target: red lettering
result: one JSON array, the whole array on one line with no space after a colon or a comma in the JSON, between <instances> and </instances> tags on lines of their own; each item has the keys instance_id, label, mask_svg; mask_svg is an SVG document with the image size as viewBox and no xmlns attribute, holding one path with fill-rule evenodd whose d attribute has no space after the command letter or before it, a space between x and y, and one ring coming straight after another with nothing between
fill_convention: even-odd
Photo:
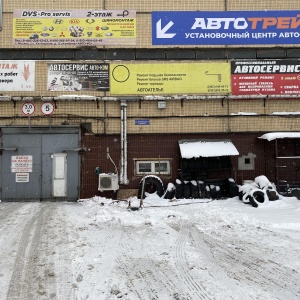
<instances>
[{"instance_id":1,"label":"red lettering","mask_svg":"<svg viewBox=\"0 0 300 300\"><path fill-rule=\"evenodd\" d=\"M297 17L292 17L294 18L291 18L291 27L289 28L293 29L298 28L300 25L300 19L295 18ZM297 15L298 18L300 17L300 15Z\"/></svg>"},{"instance_id":2,"label":"red lettering","mask_svg":"<svg viewBox=\"0 0 300 300\"><path fill-rule=\"evenodd\" d=\"M269 27L269 26L273 26L277 24L277 19L275 18L264 18L263 20L263 24L262 28L265 29Z\"/></svg>"},{"instance_id":3,"label":"red lettering","mask_svg":"<svg viewBox=\"0 0 300 300\"><path fill-rule=\"evenodd\" d=\"M248 18L248 20L252 23L251 28L252 29L256 29L257 27L258 22L262 21L262 18Z\"/></svg>"},{"instance_id":4,"label":"red lettering","mask_svg":"<svg viewBox=\"0 0 300 300\"><path fill-rule=\"evenodd\" d=\"M288 17L280 17L279 19L278 17L277 28L282 29L289 29L290 27L290 18Z\"/></svg>"}]
</instances>

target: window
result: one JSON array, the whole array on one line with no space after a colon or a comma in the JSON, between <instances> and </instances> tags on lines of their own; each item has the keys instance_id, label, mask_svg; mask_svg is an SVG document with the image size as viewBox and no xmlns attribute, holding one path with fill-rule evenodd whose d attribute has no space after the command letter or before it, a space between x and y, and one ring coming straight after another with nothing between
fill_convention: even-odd
<instances>
[{"instance_id":1,"label":"window","mask_svg":"<svg viewBox=\"0 0 300 300\"><path fill-rule=\"evenodd\" d=\"M250 164L251 162L250 158L245 158L245 164Z\"/></svg>"},{"instance_id":2,"label":"window","mask_svg":"<svg viewBox=\"0 0 300 300\"><path fill-rule=\"evenodd\" d=\"M138 175L151 174L155 174L160 175L158 174L170 175L170 160L165 159L163 160L136 160L135 162L136 174Z\"/></svg>"}]
</instances>

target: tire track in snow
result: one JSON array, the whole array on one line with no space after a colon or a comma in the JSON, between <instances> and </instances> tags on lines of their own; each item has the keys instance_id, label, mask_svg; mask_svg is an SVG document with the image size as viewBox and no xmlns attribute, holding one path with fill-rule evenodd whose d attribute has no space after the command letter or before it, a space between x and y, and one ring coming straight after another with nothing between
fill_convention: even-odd
<instances>
[{"instance_id":1,"label":"tire track in snow","mask_svg":"<svg viewBox=\"0 0 300 300\"><path fill-rule=\"evenodd\" d=\"M47 204L42 204L42 206L28 221L22 232L16 257L13 271L7 295L7 300L18 299L30 300L33 299L49 299L55 297L59 294L63 296L64 299L69 299L69 293L66 286L64 284L62 290L57 291L57 283L55 270L52 259L46 251L53 249L54 245L48 237L49 232L45 228L53 211ZM53 292L49 294L45 291L53 289ZM65 267L63 274L67 274ZM66 261L64 266L67 266Z\"/></svg>"},{"instance_id":2,"label":"tire track in snow","mask_svg":"<svg viewBox=\"0 0 300 300\"><path fill-rule=\"evenodd\" d=\"M175 246L175 262L176 266L180 271L183 277L183 279L187 287L188 287L191 299L214 299L208 293L193 277L190 272L187 262L185 251L186 244L189 238L189 233L191 229L190 224L186 221L181 221L180 225L180 229L178 235L179 235Z\"/></svg>"},{"instance_id":3,"label":"tire track in snow","mask_svg":"<svg viewBox=\"0 0 300 300\"><path fill-rule=\"evenodd\" d=\"M234 235L232 229L223 227L218 230L209 231L201 234L205 242L210 249L215 261L231 278L235 279L238 285L242 287L249 286L253 289L259 289L267 298L269 293L276 294L277 299L285 300L288 294L290 299L300 299L300 290L299 285L300 275L297 271L281 263L281 257L278 262L272 261L268 259L268 252L272 251L268 245L269 234L257 231L254 237L251 231L251 228L247 229L249 233L243 235L242 239L248 238L245 240L239 240ZM274 236L272 236L272 243L269 244L274 245ZM284 245L284 240L281 240L281 244ZM283 250L282 256L285 255ZM252 297L255 299L256 294Z\"/></svg>"},{"instance_id":4,"label":"tire track in snow","mask_svg":"<svg viewBox=\"0 0 300 300\"><path fill-rule=\"evenodd\" d=\"M151 284L149 287L149 280L147 284L147 279L145 273L149 270L148 262L143 258L144 252L143 248L140 242L142 238L141 236L138 240L135 236L136 231L141 229L127 227L124 229L123 236L122 240L120 240L120 249L122 249L117 259L117 267L113 272L117 274L124 273L122 276L127 277L127 282L126 282L130 292L137 295L139 300L157 299L155 292L151 288ZM140 252L139 257L136 257L136 254Z\"/></svg>"},{"instance_id":5,"label":"tire track in snow","mask_svg":"<svg viewBox=\"0 0 300 300\"><path fill-rule=\"evenodd\" d=\"M227 271L220 267L218 263L211 252L211 247L208 247L204 240L205 240L203 236L194 226L191 230L191 235L197 251L201 252L206 271L210 274L213 280L209 285L209 289L214 292L216 298L236 299L237 300L244 299L242 300L254 299L243 292L241 288L238 285L238 283L235 279L228 276ZM234 268L234 265L231 266ZM213 246L216 247L217 245Z\"/></svg>"},{"instance_id":6,"label":"tire track in snow","mask_svg":"<svg viewBox=\"0 0 300 300\"><path fill-rule=\"evenodd\" d=\"M35 242L33 236L36 229L38 217L36 216L40 213L40 209L29 219L26 225L23 230L20 240L13 271L7 295L7 300L14 299L33 299L37 296L32 293L34 289L31 284L33 282L33 276L34 271L31 265L34 261L33 250L36 250L36 246L32 244Z\"/></svg>"},{"instance_id":7,"label":"tire track in snow","mask_svg":"<svg viewBox=\"0 0 300 300\"><path fill-rule=\"evenodd\" d=\"M119 244L122 237L122 229L120 229L120 224L114 220L95 225L91 228L88 227L79 229L84 234L80 234L81 238L86 234L92 234L93 229L98 231L93 241L93 245L90 245L81 240L79 244L75 242L76 256L76 260L74 260L72 264L73 274L73 278L74 294L76 294L77 299L84 299L89 296L87 291L80 289L81 283L88 283L94 290L98 290L99 298L103 297L103 286L107 287L113 269L114 269L116 262L116 257L118 253ZM102 234L98 234L100 230Z\"/></svg>"},{"instance_id":8,"label":"tire track in snow","mask_svg":"<svg viewBox=\"0 0 300 300\"><path fill-rule=\"evenodd\" d=\"M151 225L147 224L146 226L143 225L138 228L128 228L124 229L124 237L121 242L120 248L123 249L118 258L117 268L113 272L118 276L122 275L126 279L129 292L135 295L140 299L148 300L149 299L172 299L183 300L187 298L182 297L182 291L178 291L177 285L179 285L180 281L176 274L176 270L167 265L162 254L157 252L154 244L150 242L156 238L163 243L165 236L161 239L158 238L158 232L154 231ZM173 282L173 278L178 279L176 283Z\"/></svg>"},{"instance_id":9,"label":"tire track in snow","mask_svg":"<svg viewBox=\"0 0 300 300\"><path fill-rule=\"evenodd\" d=\"M1 220L1 227L0 232L1 236L5 236L5 238L1 239L0 246L0 260L1 264L0 273L0 289L2 294L5 296L9 288L9 282L12 278L13 268L18 251L20 236L29 219L36 213L36 210L39 210L39 204L33 205L26 203L21 203L5 203L1 204L0 216Z\"/></svg>"},{"instance_id":10,"label":"tire track in snow","mask_svg":"<svg viewBox=\"0 0 300 300\"><path fill-rule=\"evenodd\" d=\"M55 297L58 299L74 299L74 290L71 285L72 281L71 264L71 252L73 248L70 239L69 225L67 219L67 214L65 210L65 204L57 203L48 203L48 212L46 213L48 217L46 232L43 232L43 237L46 237L46 242L45 253L47 261L47 265L51 265L53 268L53 273L47 269L45 274L49 276L55 275L55 282L54 289L51 296Z\"/></svg>"},{"instance_id":11,"label":"tire track in snow","mask_svg":"<svg viewBox=\"0 0 300 300\"><path fill-rule=\"evenodd\" d=\"M19 223L23 222L21 221L24 219L19 217L22 216L29 214L30 205L23 203L18 202L16 203L1 203L0 214L0 233L1 235L6 232L7 232L7 228L11 228L13 226L18 226L18 222Z\"/></svg>"}]
</instances>

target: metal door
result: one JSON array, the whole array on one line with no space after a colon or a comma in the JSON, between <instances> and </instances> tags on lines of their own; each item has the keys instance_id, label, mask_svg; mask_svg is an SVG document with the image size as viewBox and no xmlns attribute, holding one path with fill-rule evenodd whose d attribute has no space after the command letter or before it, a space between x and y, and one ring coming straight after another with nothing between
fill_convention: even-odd
<instances>
[{"instance_id":1,"label":"metal door","mask_svg":"<svg viewBox=\"0 0 300 300\"><path fill-rule=\"evenodd\" d=\"M0 160L0 200L5 201L22 201L59 200L74 201L78 200L79 194L79 176L80 172L79 155L79 127L65 128L35 128L14 128L2 128ZM63 158L63 167L61 164ZM63 174L59 173L63 170ZM64 177L59 179L57 177Z\"/></svg>"}]
</instances>

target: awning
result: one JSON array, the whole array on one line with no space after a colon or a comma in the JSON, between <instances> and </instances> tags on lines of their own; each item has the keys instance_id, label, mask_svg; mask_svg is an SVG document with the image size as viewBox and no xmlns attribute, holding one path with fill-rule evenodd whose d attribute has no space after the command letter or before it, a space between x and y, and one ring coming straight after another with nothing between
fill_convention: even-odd
<instances>
[{"instance_id":1,"label":"awning","mask_svg":"<svg viewBox=\"0 0 300 300\"><path fill-rule=\"evenodd\" d=\"M267 133L258 138L263 139L265 139L269 141L277 139L290 138L300 138L300 132L275 132L271 133Z\"/></svg>"},{"instance_id":2,"label":"awning","mask_svg":"<svg viewBox=\"0 0 300 300\"><path fill-rule=\"evenodd\" d=\"M188 159L190 158L207 157L230 156L239 155L239 153L236 148L230 140L218 140L208 139L204 140L180 140L178 141L181 154L181 157Z\"/></svg>"}]
</instances>

